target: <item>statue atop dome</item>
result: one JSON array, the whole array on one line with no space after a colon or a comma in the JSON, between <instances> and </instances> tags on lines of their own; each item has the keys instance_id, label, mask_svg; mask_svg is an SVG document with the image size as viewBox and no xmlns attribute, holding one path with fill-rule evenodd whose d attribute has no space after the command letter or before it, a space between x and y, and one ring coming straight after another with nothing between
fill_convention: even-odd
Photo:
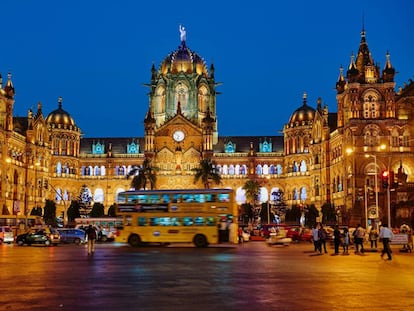
<instances>
[{"instance_id":1,"label":"statue atop dome","mask_svg":"<svg viewBox=\"0 0 414 311\"><path fill-rule=\"evenodd\" d=\"M186 32L185 27L183 27L180 23L179 27L180 35L181 42L185 42L186 40Z\"/></svg>"}]
</instances>

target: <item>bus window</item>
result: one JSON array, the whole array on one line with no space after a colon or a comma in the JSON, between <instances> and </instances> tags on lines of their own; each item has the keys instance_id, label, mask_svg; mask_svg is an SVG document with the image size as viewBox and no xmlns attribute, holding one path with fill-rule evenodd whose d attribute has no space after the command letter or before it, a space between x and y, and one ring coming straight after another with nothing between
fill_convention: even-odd
<instances>
[{"instance_id":1,"label":"bus window","mask_svg":"<svg viewBox=\"0 0 414 311\"><path fill-rule=\"evenodd\" d=\"M171 221L170 217L160 217L159 220L159 225L164 226L169 226L171 225Z\"/></svg>"},{"instance_id":2,"label":"bus window","mask_svg":"<svg viewBox=\"0 0 414 311\"><path fill-rule=\"evenodd\" d=\"M218 194L218 201L221 202L229 202L230 198L230 195L227 193L223 194Z\"/></svg>"},{"instance_id":3,"label":"bus window","mask_svg":"<svg viewBox=\"0 0 414 311\"><path fill-rule=\"evenodd\" d=\"M195 217L194 220L194 225L197 226L203 226L204 224L204 217Z\"/></svg>"},{"instance_id":4,"label":"bus window","mask_svg":"<svg viewBox=\"0 0 414 311\"><path fill-rule=\"evenodd\" d=\"M209 226L215 226L216 224L215 218L213 217L207 217L206 220L206 225Z\"/></svg>"},{"instance_id":5,"label":"bus window","mask_svg":"<svg viewBox=\"0 0 414 311\"><path fill-rule=\"evenodd\" d=\"M191 226L193 225L193 221L192 217L184 217L183 220L183 226Z\"/></svg>"},{"instance_id":6,"label":"bus window","mask_svg":"<svg viewBox=\"0 0 414 311\"><path fill-rule=\"evenodd\" d=\"M146 226L146 217L138 217L138 226Z\"/></svg>"},{"instance_id":7,"label":"bus window","mask_svg":"<svg viewBox=\"0 0 414 311\"><path fill-rule=\"evenodd\" d=\"M183 200L183 202L190 203L194 201L194 196L191 194L183 194L182 198Z\"/></svg>"},{"instance_id":8,"label":"bus window","mask_svg":"<svg viewBox=\"0 0 414 311\"><path fill-rule=\"evenodd\" d=\"M162 203L169 203L170 202L170 198L168 194L164 194L162 197Z\"/></svg>"},{"instance_id":9,"label":"bus window","mask_svg":"<svg viewBox=\"0 0 414 311\"><path fill-rule=\"evenodd\" d=\"M177 203L181 202L181 194L174 194L173 197L173 203Z\"/></svg>"},{"instance_id":10,"label":"bus window","mask_svg":"<svg viewBox=\"0 0 414 311\"><path fill-rule=\"evenodd\" d=\"M149 220L149 225L152 226L158 226L159 224L159 218L157 217L151 217Z\"/></svg>"},{"instance_id":11,"label":"bus window","mask_svg":"<svg viewBox=\"0 0 414 311\"><path fill-rule=\"evenodd\" d=\"M149 195L148 198L148 203L158 203L160 202L160 198L159 195Z\"/></svg>"},{"instance_id":12,"label":"bus window","mask_svg":"<svg viewBox=\"0 0 414 311\"><path fill-rule=\"evenodd\" d=\"M205 203L205 198L204 194L196 194L194 195L195 199L195 202L200 203Z\"/></svg>"},{"instance_id":13,"label":"bus window","mask_svg":"<svg viewBox=\"0 0 414 311\"><path fill-rule=\"evenodd\" d=\"M172 217L171 220L171 225L174 226L179 226L181 225L180 218L176 217Z\"/></svg>"}]
</instances>

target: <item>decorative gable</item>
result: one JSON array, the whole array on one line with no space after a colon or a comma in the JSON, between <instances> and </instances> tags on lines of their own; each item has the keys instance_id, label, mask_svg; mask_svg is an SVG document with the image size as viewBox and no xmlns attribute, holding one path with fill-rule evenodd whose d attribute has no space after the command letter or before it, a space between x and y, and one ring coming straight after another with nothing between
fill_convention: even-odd
<instances>
[{"instance_id":1,"label":"decorative gable","mask_svg":"<svg viewBox=\"0 0 414 311\"><path fill-rule=\"evenodd\" d=\"M230 141L226 143L225 148L225 153L234 153L236 150L236 144Z\"/></svg>"},{"instance_id":2,"label":"decorative gable","mask_svg":"<svg viewBox=\"0 0 414 311\"><path fill-rule=\"evenodd\" d=\"M94 142L92 145L92 154L103 154L105 150L105 146L99 142L95 144Z\"/></svg>"},{"instance_id":3,"label":"decorative gable","mask_svg":"<svg viewBox=\"0 0 414 311\"><path fill-rule=\"evenodd\" d=\"M138 154L139 152L139 145L134 142L133 142L129 144L127 144L127 154Z\"/></svg>"},{"instance_id":4,"label":"decorative gable","mask_svg":"<svg viewBox=\"0 0 414 311\"><path fill-rule=\"evenodd\" d=\"M259 145L259 152L265 153L272 152L272 144L270 140L269 143L266 139L262 144L262 141Z\"/></svg>"}]
</instances>

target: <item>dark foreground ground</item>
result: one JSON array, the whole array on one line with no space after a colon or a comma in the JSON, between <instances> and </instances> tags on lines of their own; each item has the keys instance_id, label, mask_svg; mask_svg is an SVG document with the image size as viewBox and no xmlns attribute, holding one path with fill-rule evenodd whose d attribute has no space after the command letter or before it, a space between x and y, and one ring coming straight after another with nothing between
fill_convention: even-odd
<instances>
[{"instance_id":1,"label":"dark foreground ground","mask_svg":"<svg viewBox=\"0 0 414 311\"><path fill-rule=\"evenodd\" d=\"M293 244L287 247L269 247L262 242L248 242L241 246L222 246L199 249L187 246L131 248L121 244L111 243L98 245L94 257L87 257L85 246L64 245L56 247L0 245L0 310L130 310L303 310L414 310L414 255L409 253L398 253L398 247L394 247L394 258L391 262L382 260L378 253L355 254L334 256L330 254L315 255L311 244Z\"/></svg>"}]
</instances>

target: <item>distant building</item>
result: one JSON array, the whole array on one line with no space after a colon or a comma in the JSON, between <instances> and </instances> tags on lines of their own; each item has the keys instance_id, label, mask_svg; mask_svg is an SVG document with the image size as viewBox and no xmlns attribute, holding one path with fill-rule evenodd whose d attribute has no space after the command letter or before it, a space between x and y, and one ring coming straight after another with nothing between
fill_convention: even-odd
<instances>
[{"instance_id":1,"label":"distant building","mask_svg":"<svg viewBox=\"0 0 414 311\"><path fill-rule=\"evenodd\" d=\"M209 69L203 59L188 47L184 37L176 50L166 56L157 69L152 65L149 87L149 108L144 120L145 137L105 138L84 138L74 119L63 108L63 100L59 97L57 109L44 116L40 102L36 112L29 110L27 117L13 117L14 89L10 73L5 84L0 87L0 166L2 214L24 213L36 206L43 207L46 199L55 200L60 213L69 206L71 199L78 197L83 186L88 189L92 202L102 202L107 210L116 200L117 193L129 189L131 181L125 177L132 167L141 165L145 158L151 158L153 166L158 167L156 188L202 188L202 184L194 185L194 169L202 158L212 158L218 165L222 178L222 187L230 187L236 191L239 203L245 203L243 186L247 180L252 179L262 182L261 200L265 201L274 190L283 190L288 207L313 205L320 210L324 204L335 209L338 223L350 224L364 221L366 207L370 218L386 221L388 203L387 190L383 186L381 173L390 170L398 187L394 192L394 182L390 197L393 222L413 221L413 207L398 205L399 201L413 200L414 147L413 142L414 85L411 80L404 88L397 91L394 79L396 73L388 53L382 71L374 62L366 41L365 31L362 31L358 54L352 57L346 72L341 68L336 86L337 94L337 113L330 112L320 98L313 108L304 93L301 104L292 114L280 136L220 136L216 106L216 88L220 83L216 82L213 64ZM252 102L252 110L261 104ZM374 207L378 197L378 214ZM275 105L282 105L275 98Z\"/></svg>"}]
</instances>

